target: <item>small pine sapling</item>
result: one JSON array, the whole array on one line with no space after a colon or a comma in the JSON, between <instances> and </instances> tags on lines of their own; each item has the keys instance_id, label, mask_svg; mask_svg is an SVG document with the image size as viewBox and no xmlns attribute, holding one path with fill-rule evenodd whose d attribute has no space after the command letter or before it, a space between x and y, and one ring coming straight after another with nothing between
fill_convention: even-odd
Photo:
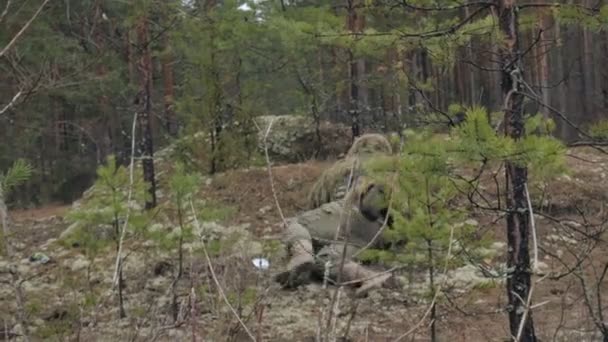
<instances>
[{"instance_id":1,"label":"small pine sapling","mask_svg":"<svg viewBox=\"0 0 608 342\"><path fill-rule=\"evenodd\" d=\"M22 159L18 159L13 164L5 173L0 173L0 219L2 223L2 235L4 242L4 251L0 251L6 254L10 255L11 251L9 239L8 214L8 210L6 204L6 200L13 189L17 186L23 183L29 179L33 173L33 169L29 163Z\"/></svg>"},{"instance_id":2,"label":"small pine sapling","mask_svg":"<svg viewBox=\"0 0 608 342\"><path fill-rule=\"evenodd\" d=\"M406 132L407 142L396 164L398 172L391 208L394 218L394 228L386 231L386 237L391 241L408 240L406 247L392 252L383 252L383 256L399 264L413 265L424 268L428 276L428 294L432 298L430 317L431 321L430 330L431 340L436 341L437 304L436 295L438 288L437 274L440 269L445 273L447 269L457 266L463 261L454 255L450 255L452 248L457 240L459 245L474 249L478 243L473 237L474 227L466 224L461 224L466 218L466 213L457 205L457 182L453 173L451 150L452 145L445 137L426 131L419 133Z\"/></svg>"},{"instance_id":3,"label":"small pine sapling","mask_svg":"<svg viewBox=\"0 0 608 342\"><path fill-rule=\"evenodd\" d=\"M17 186L23 183L29 179L33 173L33 169L29 163L22 159L18 159L13 164L5 173L0 173L0 219L2 223L2 235L4 242L4 251L0 250L1 254L6 254L10 259L12 252L8 223L8 210L6 204L6 199L12 190ZM22 327L24 335L26 341L29 341L29 331L27 317L26 301L25 294L21 287L22 280L16 267L10 270L12 281L12 285L14 289L15 299L18 310L17 318Z\"/></svg>"},{"instance_id":4,"label":"small pine sapling","mask_svg":"<svg viewBox=\"0 0 608 342\"><path fill-rule=\"evenodd\" d=\"M66 218L77 224L77 228L73 234L67 237L67 243L76 242L83 250L89 260L92 264L99 252L104 250L113 243L118 257L123 230L133 228L135 232L142 232L148 221L148 215L141 210L139 203L144 203L147 195L145 182L140 178L134 177L132 185L127 171L123 166L118 166L114 157L109 156L105 165L100 166L97 171L97 178L90 197L85 200L83 204L70 212ZM126 317L123 302L123 293L124 285L122 260L119 260L117 277L118 285L119 314L121 318ZM131 192L130 202L128 201Z\"/></svg>"}]
</instances>

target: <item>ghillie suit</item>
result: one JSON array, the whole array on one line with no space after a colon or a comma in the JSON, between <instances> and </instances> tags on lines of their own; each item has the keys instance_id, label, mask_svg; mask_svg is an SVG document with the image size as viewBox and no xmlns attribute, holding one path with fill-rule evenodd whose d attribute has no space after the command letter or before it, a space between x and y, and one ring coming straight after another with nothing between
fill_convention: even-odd
<instances>
[{"instance_id":1,"label":"ghillie suit","mask_svg":"<svg viewBox=\"0 0 608 342\"><path fill-rule=\"evenodd\" d=\"M390 143L387 138L379 134L365 134L356 139L344 158L338 161L324 172L313 186L308 196L307 209L319 208L322 204L338 200L343 199L355 183L358 178L367 174L363 164L372 157L381 156L388 156L392 155L392 148Z\"/></svg>"},{"instance_id":2,"label":"ghillie suit","mask_svg":"<svg viewBox=\"0 0 608 342\"><path fill-rule=\"evenodd\" d=\"M291 288L308 283L315 280L322 281L327 277L330 281L360 285L356 295L365 294L369 289L389 284L394 280L390 273L383 274L371 270L356 262L352 258L355 253L365 247L376 248L385 248L390 244L382 237L381 230L385 223L392 224L390 217L387 217L387 196L384 185L372 184L360 184L344 199L323 204L318 208L306 212L294 218L289 218L285 240L290 256L286 271L277 275L275 279L286 287ZM342 255L345 259L342 265Z\"/></svg>"}]
</instances>

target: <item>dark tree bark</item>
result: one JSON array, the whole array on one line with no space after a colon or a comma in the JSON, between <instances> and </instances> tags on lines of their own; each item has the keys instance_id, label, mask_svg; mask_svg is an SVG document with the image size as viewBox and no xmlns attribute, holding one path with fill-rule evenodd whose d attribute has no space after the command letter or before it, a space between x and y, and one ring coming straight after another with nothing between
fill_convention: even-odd
<instances>
[{"instance_id":1,"label":"dark tree bark","mask_svg":"<svg viewBox=\"0 0 608 342\"><path fill-rule=\"evenodd\" d=\"M223 113L223 90L217 63L216 62L216 57L214 51L211 54L211 59L213 86L214 93L211 111L213 114L213 127L211 133L211 141L212 155L210 169L211 167L210 173L214 174L219 171L223 160L220 149L221 147L221 137L224 126L225 125Z\"/></svg>"},{"instance_id":2,"label":"dark tree bark","mask_svg":"<svg viewBox=\"0 0 608 342\"><path fill-rule=\"evenodd\" d=\"M512 336L517 336L524 314L526 319L524 323L520 341L536 341L531 311L526 306L526 302L529 296L531 283L530 260L528 243L530 223L525 186L527 181L527 168L519 166L511 162L506 162L506 188L508 253L507 265L511 272L507 280L507 289L510 332ZM504 101L504 113L505 133L514 139L520 139L524 136L523 96L520 92L522 87L522 66L519 48L518 15L515 0L496 0L498 15L499 27L505 38L504 43L500 48L501 80L501 85Z\"/></svg>"},{"instance_id":3,"label":"dark tree bark","mask_svg":"<svg viewBox=\"0 0 608 342\"><path fill-rule=\"evenodd\" d=\"M141 109L138 116L140 132L141 132L139 145L142 158L143 175L144 181L149 184L149 197L146 201L145 208L150 209L155 207L157 202L156 197L156 191L155 174L153 158L153 145L151 121L151 103L152 81L152 65L149 42L149 37L147 17L142 15L137 28L138 44L141 54L139 62L140 82L141 88L139 93L138 100Z\"/></svg>"},{"instance_id":4,"label":"dark tree bark","mask_svg":"<svg viewBox=\"0 0 608 342\"><path fill-rule=\"evenodd\" d=\"M353 140L361 134L360 119L360 90L359 92L360 71L363 69L358 60L354 58L354 54L350 48L348 51L348 66L350 71L349 76L350 89L349 104L349 112L351 119L352 138ZM350 32L354 33L361 32L363 27L363 17L358 14L357 12L355 0L347 0L347 27Z\"/></svg>"}]
</instances>

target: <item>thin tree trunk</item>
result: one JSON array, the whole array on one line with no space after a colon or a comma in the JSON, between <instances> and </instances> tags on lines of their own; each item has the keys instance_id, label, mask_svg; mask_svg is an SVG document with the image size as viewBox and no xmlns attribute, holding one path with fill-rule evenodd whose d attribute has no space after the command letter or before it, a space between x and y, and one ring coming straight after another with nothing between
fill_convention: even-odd
<instances>
[{"instance_id":1,"label":"thin tree trunk","mask_svg":"<svg viewBox=\"0 0 608 342\"><path fill-rule=\"evenodd\" d=\"M3 241L4 245L4 254L9 257L13 256L12 255L12 248L10 242L10 234L8 222L8 210L4 198L4 191L1 181L0 183L0 221L2 225Z\"/></svg>"},{"instance_id":2,"label":"thin tree trunk","mask_svg":"<svg viewBox=\"0 0 608 342\"><path fill-rule=\"evenodd\" d=\"M118 268L118 287L117 285L118 290L119 310L119 318L126 318L126 312L124 308L124 299L123 297L124 283L122 265L123 261L119 254L118 258L120 258ZM120 229L119 220L115 213L113 222L115 238L115 248L118 256L120 248L119 238L120 240Z\"/></svg>"},{"instance_id":3,"label":"thin tree trunk","mask_svg":"<svg viewBox=\"0 0 608 342\"><path fill-rule=\"evenodd\" d=\"M433 254L432 244L430 240L427 240L427 247L429 267L428 269L429 275L429 281L430 293L434 293L436 291L435 287L434 276L434 272L435 272L433 264L434 261ZM430 323L431 342L437 342L436 329L437 313L436 302L433 302L432 304L430 316L431 324ZM433 229L432 225L430 228ZM431 217L428 218L431 219Z\"/></svg>"},{"instance_id":4,"label":"thin tree trunk","mask_svg":"<svg viewBox=\"0 0 608 342\"><path fill-rule=\"evenodd\" d=\"M141 54L139 66L141 87L139 99L141 107L139 117L139 126L142 133L140 139L140 148L142 156L143 175L144 181L148 183L149 198L146 199L145 208L150 209L155 207L157 202L156 195L156 189L155 174L153 158L153 147L151 117L151 102L152 80L152 64L150 50L147 18L145 15L141 17L137 30L138 36L138 44L141 50Z\"/></svg>"},{"instance_id":5,"label":"thin tree trunk","mask_svg":"<svg viewBox=\"0 0 608 342\"><path fill-rule=\"evenodd\" d=\"M532 313L526 306L531 284L530 260L528 244L529 226L529 216L525 186L527 182L527 168L519 166L511 162L506 162L506 202L508 211L506 219L507 223L508 251L507 266L511 273L507 280L507 293L509 305L509 321L511 335L517 337L522 318L526 317L521 336L521 341L532 342L536 341ZM512 0L497 0L499 28L505 38L504 43L500 49L500 59L502 74L502 91L504 99L504 113L505 133L514 139L520 139L524 136L523 96L520 92L522 79L522 66L519 48L518 16L516 1Z\"/></svg>"}]
</instances>

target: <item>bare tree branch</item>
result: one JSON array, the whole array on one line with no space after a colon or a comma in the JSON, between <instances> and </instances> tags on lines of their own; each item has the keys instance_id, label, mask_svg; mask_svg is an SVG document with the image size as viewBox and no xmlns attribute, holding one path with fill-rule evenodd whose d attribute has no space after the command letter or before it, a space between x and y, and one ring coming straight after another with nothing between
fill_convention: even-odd
<instances>
[{"instance_id":1,"label":"bare tree branch","mask_svg":"<svg viewBox=\"0 0 608 342\"><path fill-rule=\"evenodd\" d=\"M29 27L31 24L41 12L44 7L50 0L44 0L43 2L32 16L24 25L20 30L12 39L0 52L0 58L4 56L7 51L11 48Z\"/></svg>"},{"instance_id":2,"label":"bare tree branch","mask_svg":"<svg viewBox=\"0 0 608 342\"><path fill-rule=\"evenodd\" d=\"M3 21L7 14L10 6L12 2L12 0L7 0L7 2L3 11L0 15L0 24Z\"/></svg>"},{"instance_id":3,"label":"bare tree branch","mask_svg":"<svg viewBox=\"0 0 608 342\"><path fill-rule=\"evenodd\" d=\"M7 111L12 107L21 96L22 95L22 91L20 90L14 95L10 102L1 109L0 110L0 115L4 114Z\"/></svg>"}]
</instances>

